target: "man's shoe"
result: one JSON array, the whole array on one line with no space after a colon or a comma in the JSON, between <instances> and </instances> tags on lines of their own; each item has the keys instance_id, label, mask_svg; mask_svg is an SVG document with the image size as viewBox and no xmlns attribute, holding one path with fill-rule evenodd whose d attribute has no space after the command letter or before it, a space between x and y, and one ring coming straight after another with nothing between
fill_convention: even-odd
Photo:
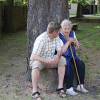
<instances>
[{"instance_id":1,"label":"man's shoe","mask_svg":"<svg viewBox=\"0 0 100 100\"><path fill-rule=\"evenodd\" d=\"M89 92L89 91L84 88L83 85L84 84L81 84L82 92L86 93ZM80 86L79 84L76 89L76 90L81 91Z\"/></svg>"},{"instance_id":2,"label":"man's shoe","mask_svg":"<svg viewBox=\"0 0 100 100\"><path fill-rule=\"evenodd\" d=\"M77 95L79 93L76 93L73 89L73 87L69 88L71 89L66 89L66 93L70 95Z\"/></svg>"}]
</instances>

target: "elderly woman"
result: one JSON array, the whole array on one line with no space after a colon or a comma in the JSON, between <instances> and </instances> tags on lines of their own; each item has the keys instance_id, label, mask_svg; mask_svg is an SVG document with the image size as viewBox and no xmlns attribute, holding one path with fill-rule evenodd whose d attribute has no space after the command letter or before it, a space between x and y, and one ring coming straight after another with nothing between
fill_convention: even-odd
<instances>
[{"instance_id":1,"label":"elderly woman","mask_svg":"<svg viewBox=\"0 0 100 100\"><path fill-rule=\"evenodd\" d=\"M71 22L68 20L66 19L62 21L61 26L62 26L61 33L59 33L59 36L60 38L63 42L64 45L67 41L71 40L72 41L73 41L71 45L71 46L74 56L77 68L79 76L82 89L82 90L84 93L89 92L84 88L83 84L84 86L85 71L85 65L83 61L79 59L76 55L76 50L80 49L79 48L79 44L76 37L75 32L71 30ZM71 95L75 95L79 93L76 93L73 89L73 83L74 73L75 69L73 60L70 48L69 46L67 50L63 55L66 59L67 62L65 74L66 89L66 93ZM77 78L77 86L76 90L81 91L79 83Z\"/></svg>"}]
</instances>

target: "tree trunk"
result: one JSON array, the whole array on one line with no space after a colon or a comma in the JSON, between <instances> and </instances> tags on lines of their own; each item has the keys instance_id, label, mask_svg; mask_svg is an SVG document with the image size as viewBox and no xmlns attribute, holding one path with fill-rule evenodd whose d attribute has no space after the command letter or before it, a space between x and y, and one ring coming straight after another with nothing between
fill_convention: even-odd
<instances>
[{"instance_id":1,"label":"tree trunk","mask_svg":"<svg viewBox=\"0 0 100 100\"><path fill-rule=\"evenodd\" d=\"M61 23L62 20L66 18L69 19L69 13L68 4L68 0L28 0L28 5L27 3L28 8L27 23L27 68L26 79L27 81L31 81L31 70L29 66L30 57L32 50L34 42L37 36L41 34L42 32L46 31L47 26L49 22L54 21Z\"/></svg>"},{"instance_id":2,"label":"tree trunk","mask_svg":"<svg viewBox=\"0 0 100 100\"><path fill-rule=\"evenodd\" d=\"M100 13L100 0L99 1L99 15Z\"/></svg>"},{"instance_id":3,"label":"tree trunk","mask_svg":"<svg viewBox=\"0 0 100 100\"><path fill-rule=\"evenodd\" d=\"M77 12L76 16L77 18L81 18L83 16L82 13L82 4L80 3L79 2L77 8Z\"/></svg>"},{"instance_id":4,"label":"tree trunk","mask_svg":"<svg viewBox=\"0 0 100 100\"><path fill-rule=\"evenodd\" d=\"M93 7L93 14L95 14L95 0L94 0Z\"/></svg>"},{"instance_id":5,"label":"tree trunk","mask_svg":"<svg viewBox=\"0 0 100 100\"><path fill-rule=\"evenodd\" d=\"M4 30L4 2L2 1L0 1L0 38L1 40L1 35Z\"/></svg>"},{"instance_id":6,"label":"tree trunk","mask_svg":"<svg viewBox=\"0 0 100 100\"><path fill-rule=\"evenodd\" d=\"M13 29L13 19L12 21L13 17L13 6L14 0L6 0L5 5L5 12L4 13L8 16L4 16L5 18L4 17L5 21L5 27L4 31L7 33L11 33Z\"/></svg>"}]
</instances>

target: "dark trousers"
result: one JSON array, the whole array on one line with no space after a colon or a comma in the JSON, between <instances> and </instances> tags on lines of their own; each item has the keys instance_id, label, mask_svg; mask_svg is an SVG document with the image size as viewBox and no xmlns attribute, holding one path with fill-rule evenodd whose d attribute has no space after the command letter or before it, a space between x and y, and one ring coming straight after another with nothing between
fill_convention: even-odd
<instances>
[{"instance_id":1,"label":"dark trousers","mask_svg":"<svg viewBox=\"0 0 100 100\"><path fill-rule=\"evenodd\" d=\"M65 76L66 88L66 89L70 89L68 88L73 87L74 71L75 72L76 72L73 59L71 59L69 66L70 71L69 76ZM79 75L81 85L82 84L84 84L85 72L85 66L84 62L79 60L75 59L76 64L78 73ZM78 86L79 84L78 79L76 74L77 84Z\"/></svg>"}]
</instances>

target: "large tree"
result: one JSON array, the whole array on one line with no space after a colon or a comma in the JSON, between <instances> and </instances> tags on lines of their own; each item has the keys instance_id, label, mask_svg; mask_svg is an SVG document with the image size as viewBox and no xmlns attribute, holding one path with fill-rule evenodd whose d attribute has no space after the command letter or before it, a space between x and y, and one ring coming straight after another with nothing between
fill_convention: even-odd
<instances>
[{"instance_id":1,"label":"large tree","mask_svg":"<svg viewBox=\"0 0 100 100\"><path fill-rule=\"evenodd\" d=\"M72 3L77 3L78 4L77 9L76 17L79 18L81 18L83 16L82 13L82 5L86 6L84 7L89 7L88 3L90 3L88 2L92 0L68 0Z\"/></svg>"},{"instance_id":2,"label":"large tree","mask_svg":"<svg viewBox=\"0 0 100 100\"><path fill-rule=\"evenodd\" d=\"M100 13L100 0L98 1L99 9L99 15Z\"/></svg>"},{"instance_id":3,"label":"large tree","mask_svg":"<svg viewBox=\"0 0 100 100\"><path fill-rule=\"evenodd\" d=\"M27 76L26 80L29 81L31 81L31 70L29 66L31 52L32 52L33 45L35 40L37 36L41 34L42 32L46 31L46 28L49 22L54 21L61 23L62 20L66 18L68 19L69 17L68 1L69 0L28 0L27 4L28 8L27 23L27 72L26 76Z\"/></svg>"}]
</instances>

